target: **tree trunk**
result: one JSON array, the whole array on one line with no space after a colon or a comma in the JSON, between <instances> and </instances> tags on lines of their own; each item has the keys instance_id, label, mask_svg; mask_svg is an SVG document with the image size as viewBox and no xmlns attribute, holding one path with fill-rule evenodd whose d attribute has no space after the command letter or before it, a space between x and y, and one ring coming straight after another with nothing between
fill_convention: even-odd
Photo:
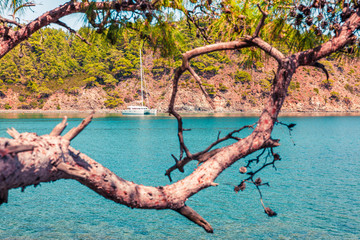
<instances>
[{"instance_id":1,"label":"tree trunk","mask_svg":"<svg viewBox=\"0 0 360 240\"><path fill-rule=\"evenodd\" d=\"M188 176L170 185L157 187L139 185L121 178L86 155L70 147L70 141L80 133L90 122L92 117L88 117L77 127L71 130L63 136L59 136L66 126L66 119L61 123L48 135L39 136L34 133L18 133L14 128L7 132L15 139L0 138L0 204L8 201L8 190L15 188L64 179L73 179L78 181L106 198L133 208L172 209L199 225L209 232L213 231L209 223L185 204L188 198L200 191L211 186L216 186L215 180L224 170L240 159L260 149L271 148L279 146L278 140L271 139L271 134L286 96L291 79L297 68L305 65L316 66L319 59L339 50L354 40L354 32L360 28L360 15L358 9L346 22L341 28L338 35L331 40L315 48L286 57L279 51L258 37L259 32L267 14L262 11L264 15L254 35L245 37L238 41L210 45L195 49L183 54L183 63L174 74L173 85L173 91L168 111L175 116L178 122L178 133L181 153L179 159L174 158L177 163L165 173L170 177L170 173L176 169L183 171L184 165L193 160L198 160L200 165ZM200 84L200 80L189 64L190 59L200 55L215 51L226 50L237 50L246 47L258 47L278 61L278 67L273 82L270 96L253 132L248 136L242 139L234 137L233 133L239 132L242 128L233 131L223 138L216 141L203 151L193 154L186 148L183 132L181 116L174 110L178 84L181 76L185 71L189 71ZM4 25L0 25L0 57L4 56L8 51L27 38L35 31L57 20L61 17L76 12L84 12L89 3L68 2L36 19L32 22L16 31L12 30ZM230 138L238 140L229 146L213 149L217 144ZM98 9L105 8L117 8L114 2L96 3ZM120 9L131 11L140 6L124 4ZM273 212L264 206L265 211L270 216ZM255 173L248 178L257 186L253 179ZM273 154L274 161L279 159L279 155ZM256 171L257 172L269 165L265 164Z\"/></svg>"}]
</instances>

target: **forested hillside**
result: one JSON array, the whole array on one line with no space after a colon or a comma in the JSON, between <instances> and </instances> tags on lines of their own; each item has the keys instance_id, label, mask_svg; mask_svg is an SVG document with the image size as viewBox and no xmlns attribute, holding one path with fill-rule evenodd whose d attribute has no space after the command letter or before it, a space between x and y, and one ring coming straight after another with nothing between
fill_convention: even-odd
<instances>
[{"instance_id":1,"label":"forested hillside","mask_svg":"<svg viewBox=\"0 0 360 240\"><path fill-rule=\"evenodd\" d=\"M28 41L23 43L0 60L0 109L32 109L55 110L125 109L127 105L134 104L140 100L139 63L139 49L143 44L136 32L124 31L114 45L109 42L109 36L99 35L86 28L81 29L79 33L91 42L90 46L74 35L57 29L46 28L34 34ZM192 65L202 79L202 85L215 103L216 109L211 108L195 80L189 74L182 78L178 108L184 111L257 111L262 109L262 100L266 97L272 83L276 63L269 60L258 60L259 51L246 50L246 52L217 52L202 56L192 61ZM300 68L290 86L290 96L284 106L284 111L360 111L360 70L355 60L343 59L322 61L331 75L329 81L323 72L314 68ZM161 48L156 51L147 45L143 46L143 58L147 88L145 94L150 106L165 112L170 98L171 78L174 69L181 64L181 52L204 44L195 29L187 30L179 37L179 47L172 57L161 57ZM186 23L179 23L177 28L187 28Z\"/></svg>"}]
</instances>

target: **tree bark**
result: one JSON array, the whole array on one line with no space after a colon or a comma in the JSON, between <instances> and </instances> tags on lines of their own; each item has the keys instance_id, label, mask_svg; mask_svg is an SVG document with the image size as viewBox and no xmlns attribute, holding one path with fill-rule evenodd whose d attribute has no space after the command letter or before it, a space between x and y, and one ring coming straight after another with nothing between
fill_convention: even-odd
<instances>
[{"instance_id":1,"label":"tree bark","mask_svg":"<svg viewBox=\"0 0 360 240\"><path fill-rule=\"evenodd\" d=\"M27 39L34 33L40 29L52 23L56 23L59 19L65 16L75 13L84 13L91 7L95 9L101 10L114 9L118 11L128 11L133 12L136 10L142 10L139 3L130 3L126 1L93 2L84 1L82 2L70 1L52 10L45 13L31 22L24 26L17 25L21 27L16 31L9 27L5 25L0 25L0 58L1 58L12 49L18 45L18 44Z\"/></svg>"},{"instance_id":2,"label":"tree bark","mask_svg":"<svg viewBox=\"0 0 360 240\"><path fill-rule=\"evenodd\" d=\"M278 50L258 37L259 28L252 37L248 36L239 41L215 44L195 49L183 54L183 64L175 72L173 82L173 92L168 111L178 119L178 132L181 154L172 170L177 169L182 170L186 163L196 159L201 163L190 175L170 185L156 187L137 184L123 179L83 153L73 149L70 145L70 141L80 133L91 121L91 115L77 127L71 130L63 136L59 136L66 126L66 118L48 135L39 136L34 133L18 133L14 128L7 132L15 139L0 138L0 204L8 201L8 190L10 189L63 179L74 179L108 199L132 208L155 209L172 209L202 227L208 232L214 231L209 223L193 210L185 204L188 198L205 188L216 186L215 180L224 170L240 159L252 153L261 149L279 146L278 140L271 139L271 134L285 98L293 74L299 66L312 65L319 59L339 50L354 40L353 32L359 29L360 23L359 9L356 11L340 29L340 34L331 40L316 48L286 57ZM277 60L278 66L273 82L270 96L253 132L248 136L228 146L211 150L220 140L211 145L202 152L192 154L186 146L184 140L181 116L174 109L178 83L182 74L186 71L193 71L189 62L191 58L214 51L239 49L245 47L258 47ZM4 26L0 26L0 57L40 28L56 21L61 17L76 12L84 12L89 3L69 2L45 14L17 31L12 30ZM97 8L115 8L115 2L97 3ZM128 6L124 5L122 9L132 10L138 6ZM224 140L232 138L232 132ZM182 158L182 151L186 152L186 157ZM259 23L263 25L264 19Z\"/></svg>"}]
</instances>

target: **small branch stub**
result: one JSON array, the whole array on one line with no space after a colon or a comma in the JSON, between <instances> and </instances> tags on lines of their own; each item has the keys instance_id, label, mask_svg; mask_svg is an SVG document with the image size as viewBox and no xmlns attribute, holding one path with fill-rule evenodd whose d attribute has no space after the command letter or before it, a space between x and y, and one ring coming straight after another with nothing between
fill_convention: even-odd
<instances>
[{"instance_id":1,"label":"small branch stub","mask_svg":"<svg viewBox=\"0 0 360 240\"><path fill-rule=\"evenodd\" d=\"M8 129L7 132L9 135L15 139L17 139L20 135L20 134L16 129L12 128L10 129Z\"/></svg>"},{"instance_id":2,"label":"small branch stub","mask_svg":"<svg viewBox=\"0 0 360 240\"><path fill-rule=\"evenodd\" d=\"M191 221L204 228L206 232L211 233L213 233L213 229L211 225L202 217L194 210L188 206L184 206L178 209L176 209L176 211L187 218Z\"/></svg>"},{"instance_id":3,"label":"small branch stub","mask_svg":"<svg viewBox=\"0 0 360 240\"><path fill-rule=\"evenodd\" d=\"M55 126L51 133L48 135L53 136L59 136L64 130L68 124L67 121L67 116L65 116L62 121L62 122Z\"/></svg>"},{"instance_id":4,"label":"small branch stub","mask_svg":"<svg viewBox=\"0 0 360 240\"><path fill-rule=\"evenodd\" d=\"M70 141L76 137L91 121L93 117L93 113L83 120L82 121L77 127L73 128L67 133L62 137Z\"/></svg>"},{"instance_id":5,"label":"small branch stub","mask_svg":"<svg viewBox=\"0 0 360 240\"><path fill-rule=\"evenodd\" d=\"M245 174L247 172L247 168L243 166L243 167L240 168L239 171L241 174Z\"/></svg>"},{"instance_id":6,"label":"small branch stub","mask_svg":"<svg viewBox=\"0 0 360 240\"><path fill-rule=\"evenodd\" d=\"M6 189L0 189L0 205L3 203L7 203L8 201L8 190Z\"/></svg>"}]
</instances>

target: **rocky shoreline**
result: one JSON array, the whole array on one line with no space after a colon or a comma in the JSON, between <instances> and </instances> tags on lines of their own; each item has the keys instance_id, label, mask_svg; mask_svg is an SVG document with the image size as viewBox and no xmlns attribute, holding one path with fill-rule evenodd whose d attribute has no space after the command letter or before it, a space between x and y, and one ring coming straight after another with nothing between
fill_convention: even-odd
<instances>
[{"instance_id":1,"label":"rocky shoreline","mask_svg":"<svg viewBox=\"0 0 360 240\"><path fill-rule=\"evenodd\" d=\"M234 70L239 68L231 65L226 65L214 76L203 78L202 86L208 93L215 108L213 109L197 84L190 78L185 78L180 82L175 105L176 110L183 113L196 114L240 114L244 115L260 113L269 97L273 73L276 63L268 60L261 69L254 69L239 71L243 73L247 72L251 79L247 82L236 82L233 77L238 73ZM293 78L288 90L288 95L282 107L282 114L289 115L304 115L326 115L336 113L336 115L355 114L360 113L360 72L359 61L342 63L342 62L323 60L322 64L326 65L330 76L328 80L322 71L309 67L299 68ZM109 106L109 97L103 87L95 86L90 88L81 87L75 92L67 92L61 89L41 100L41 105L34 103L34 99L30 96L24 97L17 91L10 88L0 96L0 111L4 113L52 113L56 114L63 113L87 113L93 110L100 114L116 114L121 115L121 111L130 105L136 105L140 103L138 78L131 78L119 82L112 91L116 92L119 97L117 104ZM148 91L144 95L148 107L156 109L165 116L171 96L172 89L171 72L156 80L150 73L146 73ZM147 66L149 70L152 66Z\"/></svg>"},{"instance_id":2,"label":"rocky shoreline","mask_svg":"<svg viewBox=\"0 0 360 240\"><path fill-rule=\"evenodd\" d=\"M109 117L135 117L133 116L124 116L121 114L121 110L115 110L103 109L95 111L91 110L0 110L0 119L15 118L62 118L66 116L70 118L82 118L94 112L94 118ZM316 117L339 116L360 116L360 111L283 111L280 113L280 117ZM184 117L256 117L260 115L261 111L233 112L199 111L186 112L184 111L178 111ZM144 116L147 117L172 117L167 113L161 112L156 116Z\"/></svg>"}]
</instances>

